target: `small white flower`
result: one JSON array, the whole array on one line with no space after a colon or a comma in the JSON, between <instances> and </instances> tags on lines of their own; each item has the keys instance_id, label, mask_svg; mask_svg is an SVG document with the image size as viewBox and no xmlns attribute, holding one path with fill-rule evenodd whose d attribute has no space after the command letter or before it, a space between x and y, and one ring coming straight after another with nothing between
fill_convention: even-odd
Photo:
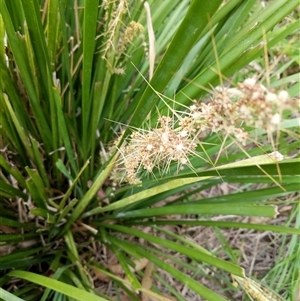
<instances>
[{"instance_id":1,"label":"small white flower","mask_svg":"<svg viewBox=\"0 0 300 301\"><path fill-rule=\"evenodd\" d=\"M261 94L259 91L254 91L256 92L253 92L251 99L254 100L260 99L259 98Z\"/></svg>"},{"instance_id":2,"label":"small white flower","mask_svg":"<svg viewBox=\"0 0 300 301\"><path fill-rule=\"evenodd\" d=\"M180 163L183 164L187 164L188 160L185 158L181 158Z\"/></svg>"},{"instance_id":3,"label":"small white flower","mask_svg":"<svg viewBox=\"0 0 300 301\"><path fill-rule=\"evenodd\" d=\"M180 132L180 136L183 137L187 137L188 136L188 132L184 130Z\"/></svg>"},{"instance_id":4,"label":"small white flower","mask_svg":"<svg viewBox=\"0 0 300 301\"><path fill-rule=\"evenodd\" d=\"M240 97L244 94L238 89L236 88L228 88L227 90L229 94L230 98L231 97L237 96Z\"/></svg>"},{"instance_id":5,"label":"small white flower","mask_svg":"<svg viewBox=\"0 0 300 301\"><path fill-rule=\"evenodd\" d=\"M179 153L180 152L184 149L184 147L182 143L178 143L180 144L176 145L176 149Z\"/></svg>"},{"instance_id":6,"label":"small white flower","mask_svg":"<svg viewBox=\"0 0 300 301\"><path fill-rule=\"evenodd\" d=\"M273 116L271 120L271 123L275 125L278 125L280 123L281 119L281 117L279 113L277 113L274 115Z\"/></svg>"},{"instance_id":7,"label":"small white flower","mask_svg":"<svg viewBox=\"0 0 300 301\"><path fill-rule=\"evenodd\" d=\"M200 112L196 112L196 111L192 114L192 118L193 120L197 120L201 119L202 115L203 116Z\"/></svg>"},{"instance_id":8,"label":"small white flower","mask_svg":"<svg viewBox=\"0 0 300 301\"><path fill-rule=\"evenodd\" d=\"M240 108L240 112L245 115L247 116L251 115L251 110L248 108L250 107L248 107L244 104L242 104Z\"/></svg>"},{"instance_id":9,"label":"small white flower","mask_svg":"<svg viewBox=\"0 0 300 301\"><path fill-rule=\"evenodd\" d=\"M274 93L269 93L271 92L267 93L266 98L265 98L267 102L274 102L278 100L276 99L278 99L276 94Z\"/></svg>"},{"instance_id":10,"label":"small white flower","mask_svg":"<svg viewBox=\"0 0 300 301\"><path fill-rule=\"evenodd\" d=\"M256 83L256 79L252 78L247 78L249 79L245 79L243 83L248 86L254 86Z\"/></svg>"},{"instance_id":11,"label":"small white flower","mask_svg":"<svg viewBox=\"0 0 300 301\"><path fill-rule=\"evenodd\" d=\"M153 169L153 164L149 162L149 163L145 165L145 169L149 172L151 172Z\"/></svg>"},{"instance_id":12,"label":"small white flower","mask_svg":"<svg viewBox=\"0 0 300 301\"><path fill-rule=\"evenodd\" d=\"M287 102L289 99L289 95L287 91L283 90L281 91L280 91L278 95L278 99L283 102Z\"/></svg>"},{"instance_id":13,"label":"small white flower","mask_svg":"<svg viewBox=\"0 0 300 301\"><path fill-rule=\"evenodd\" d=\"M284 157L280 152L276 151L273 152L268 155L274 160L278 161L282 161L284 158Z\"/></svg>"},{"instance_id":14,"label":"small white flower","mask_svg":"<svg viewBox=\"0 0 300 301\"><path fill-rule=\"evenodd\" d=\"M155 147L151 144L148 144L146 147L147 150L150 151Z\"/></svg>"}]
</instances>

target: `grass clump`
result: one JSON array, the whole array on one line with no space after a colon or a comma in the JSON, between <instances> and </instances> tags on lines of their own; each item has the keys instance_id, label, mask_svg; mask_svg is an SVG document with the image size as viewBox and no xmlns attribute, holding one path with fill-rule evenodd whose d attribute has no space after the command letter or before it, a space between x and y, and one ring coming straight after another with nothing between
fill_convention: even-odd
<instances>
[{"instance_id":1,"label":"grass clump","mask_svg":"<svg viewBox=\"0 0 300 301\"><path fill-rule=\"evenodd\" d=\"M277 254L285 259L284 267L278 265L266 275L269 285L280 300L293 300L297 293L299 272L294 267L299 257L295 239L299 232L299 206L296 197L299 189L300 161L298 156L299 140L299 102L297 49L287 40L297 36L297 2L280 0L270 2L265 9L259 1L173 1L13 1L0 0L0 61L1 73L0 94L0 167L0 299L7 300L118 300L189 300L236 300L236 281L251 298L256 298L249 290L247 283L266 292L254 275L246 277L247 267L239 264L237 253L220 233L220 228L246 229L279 233L290 245L286 253L283 245ZM193 227L215 230L214 235L224 247L225 254L217 254L214 249L187 237ZM267 222L281 212L283 197L290 207L291 218L278 225ZM206 194L221 185L228 187L222 196ZM279 277L280 273L288 275L289 282ZM271 71L273 56L278 67Z\"/></svg>"}]
</instances>

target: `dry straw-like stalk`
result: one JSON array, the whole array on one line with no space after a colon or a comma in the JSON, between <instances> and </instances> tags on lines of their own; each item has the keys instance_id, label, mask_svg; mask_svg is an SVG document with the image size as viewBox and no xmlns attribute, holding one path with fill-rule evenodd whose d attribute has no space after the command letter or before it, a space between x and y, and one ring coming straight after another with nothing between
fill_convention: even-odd
<instances>
[{"instance_id":1,"label":"dry straw-like stalk","mask_svg":"<svg viewBox=\"0 0 300 301\"><path fill-rule=\"evenodd\" d=\"M114 1L116 0L107 0L103 2L103 7L105 11L105 16L104 18L107 24L106 32L103 34L105 41L103 44L102 54L102 58L107 62L107 65L111 73L120 74L124 74L125 72L124 68L121 66L119 61L121 56L125 55L127 49L137 35L144 30L143 26L139 22L131 21L128 25L124 24L122 20L124 16L129 14L128 6L129 6L128 0Z\"/></svg>"},{"instance_id":2,"label":"dry straw-like stalk","mask_svg":"<svg viewBox=\"0 0 300 301\"><path fill-rule=\"evenodd\" d=\"M252 279L245 277L243 278L233 275L232 274L233 284L236 287L240 286L248 295L251 299L251 300L260 301L282 301L282 299L274 294L271 290L261 284L257 282Z\"/></svg>"}]
</instances>

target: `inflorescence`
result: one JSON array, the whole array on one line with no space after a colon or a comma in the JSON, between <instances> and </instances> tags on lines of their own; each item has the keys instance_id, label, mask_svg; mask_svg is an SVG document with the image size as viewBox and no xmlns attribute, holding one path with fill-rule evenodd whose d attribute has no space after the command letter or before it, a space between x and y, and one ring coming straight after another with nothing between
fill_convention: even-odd
<instances>
[{"instance_id":1,"label":"inflorescence","mask_svg":"<svg viewBox=\"0 0 300 301\"><path fill-rule=\"evenodd\" d=\"M299 105L296 100L290 98L286 91L281 91L277 94L270 91L261 84L257 83L255 79L250 78L237 85L237 88L217 88L214 93L209 103L194 101L186 112L176 113L173 117L165 116L159 117L157 125L154 129L147 130L141 129L133 131L129 138L119 149L122 159L116 167L111 178L116 182L124 181L133 184L141 184L140 174L143 170L151 174L155 167L163 173L167 172L171 163L176 162L178 166L187 165L192 168L189 158L193 155L199 156L196 152L196 148L200 141L200 136L209 131L213 133L220 133L243 145L249 140L249 134L243 127L250 127L256 129L263 129L270 135L279 129L284 110L296 110Z\"/></svg>"}]
</instances>

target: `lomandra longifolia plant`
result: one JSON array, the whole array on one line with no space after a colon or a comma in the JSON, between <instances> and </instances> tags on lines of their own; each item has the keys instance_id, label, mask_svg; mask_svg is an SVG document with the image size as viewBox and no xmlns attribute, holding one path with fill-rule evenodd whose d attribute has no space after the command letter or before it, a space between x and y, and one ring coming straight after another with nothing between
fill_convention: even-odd
<instances>
[{"instance_id":1,"label":"lomandra longifolia plant","mask_svg":"<svg viewBox=\"0 0 300 301\"><path fill-rule=\"evenodd\" d=\"M267 289L268 285L285 299L296 296L296 283L299 277L298 264L299 245L293 242L299 235L298 209L295 199L299 190L299 147L298 118L299 74L296 63L299 59L297 44L299 21L298 1L218 0L150 0L146 1L112 0L0 0L0 300L98 301L119 300L203 300L214 301L243 300L242 291L248 293L252 299L272 296ZM268 238L276 234L283 245L278 256L280 263L274 273L273 281L262 273L259 261L243 262L249 229L251 234L266 231ZM275 219L282 203L291 210L289 220Z\"/></svg>"}]
</instances>

